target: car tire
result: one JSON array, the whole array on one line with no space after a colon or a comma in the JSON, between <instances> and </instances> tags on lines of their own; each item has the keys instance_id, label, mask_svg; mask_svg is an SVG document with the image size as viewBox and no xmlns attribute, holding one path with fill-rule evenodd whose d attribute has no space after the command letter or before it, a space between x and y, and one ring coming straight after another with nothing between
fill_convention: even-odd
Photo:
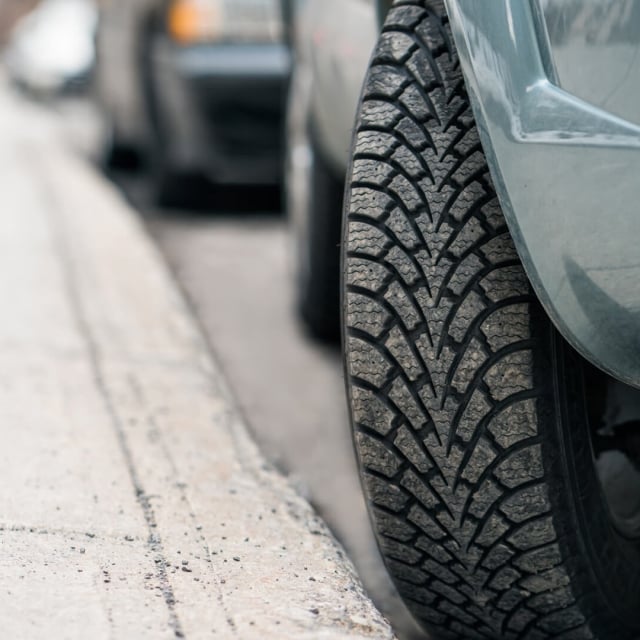
<instances>
[{"instance_id":1,"label":"car tire","mask_svg":"<svg viewBox=\"0 0 640 640\"><path fill-rule=\"evenodd\" d=\"M156 144L150 161L149 174L151 198L157 206L165 208L178 208L182 207L197 208L203 203L205 194L208 186L205 179L194 173L183 172L175 168L168 163L164 152L160 144Z\"/></svg>"},{"instance_id":2,"label":"car tire","mask_svg":"<svg viewBox=\"0 0 640 640\"><path fill-rule=\"evenodd\" d=\"M344 189L344 182L327 163L316 141L315 132L309 120L309 113L289 115L286 161L286 208L293 242L295 281L297 305L302 320L313 336L321 340L336 341L340 334L340 246ZM305 100L301 97L298 103L292 98L290 108L300 109ZM298 95L293 88L293 96L297 99Z\"/></svg>"},{"instance_id":3,"label":"car tire","mask_svg":"<svg viewBox=\"0 0 640 640\"><path fill-rule=\"evenodd\" d=\"M136 170L140 167L140 152L133 144L129 144L122 140L117 132L117 128L112 115L105 114L104 118L105 124L100 147L101 151L99 159L100 165L108 172L112 172Z\"/></svg>"},{"instance_id":4,"label":"car tire","mask_svg":"<svg viewBox=\"0 0 640 640\"><path fill-rule=\"evenodd\" d=\"M604 376L588 365L557 334L533 293L501 212L473 116L442 1L398 0L389 13L367 75L359 109L345 205L343 276L345 365L355 447L372 522L386 565L411 612L435 637L465 639L639 639L640 632L640 535L628 535L615 520L598 471L593 421L596 389Z\"/></svg>"}]
</instances>

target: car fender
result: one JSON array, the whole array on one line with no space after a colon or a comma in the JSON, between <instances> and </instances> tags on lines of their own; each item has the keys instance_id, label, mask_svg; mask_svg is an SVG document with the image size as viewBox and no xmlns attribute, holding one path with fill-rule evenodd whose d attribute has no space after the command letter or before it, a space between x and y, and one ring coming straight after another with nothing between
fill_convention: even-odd
<instances>
[{"instance_id":1,"label":"car fender","mask_svg":"<svg viewBox=\"0 0 640 640\"><path fill-rule=\"evenodd\" d=\"M452 30L480 134L498 196L517 249L537 296L562 335L590 362L623 381L640 388L640 179L640 126L606 109L606 100L598 106L562 88L556 76L540 3L520 0L445 0ZM640 47L640 23L635 30ZM638 101L638 95L631 92L628 99ZM568 48L575 45L569 36Z\"/></svg>"}]
</instances>

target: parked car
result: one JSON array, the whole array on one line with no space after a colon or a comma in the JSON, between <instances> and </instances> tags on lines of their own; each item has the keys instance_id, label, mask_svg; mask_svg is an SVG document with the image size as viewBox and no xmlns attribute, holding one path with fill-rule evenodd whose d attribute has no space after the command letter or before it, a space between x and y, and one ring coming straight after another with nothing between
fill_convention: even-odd
<instances>
[{"instance_id":1,"label":"parked car","mask_svg":"<svg viewBox=\"0 0 640 640\"><path fill-rule=\"evenodd\" d=\"M339 254L344 178L348 164L353 124L363 77L379 31L381 11L377 9L375 0L329 0L323 1L285 0L284 4L294 61L287 112L286 193L286 210L292 231L298 307L302 318L314 336L331 340L339 335Z\"/></svg>"},{"instance_id":2,"label":"parked car","mask_svg":"<svg viewBox=\"0 0 640 640\"><path fill-rule=\"evenodd\" d=\"M47 96L87 86L95 61L95 48L94 44L97 15L97 11L91 0L44 0L37 8L23 17L15 27L10 37L5 56L6 65L11 79L21 87L38 95Z\"/></svg>"},{"instance_id":3,"label":"parked car","mask_svg":"<svg viewBox=\"0 0 640 640\"><path fill-rule=\"evenodd\" d=\"M458 0L398 0L387 14L362 87L356 78L369 45L360 40L375 30L370 4L360 30L348 17L366 6L362 0L342 0L324 22L319 15L327 0L309 0L300 16L310 15L306 57L313 71L308 145L338 177L348 162L342 247L343 331L349 401L357 454L373 525L390 573L414 616L438 638L640 639L640 265L639 255L640 67L640 4L633 1L538 0L533 2ZM340 115L361 88L352 147L346 152L348 114ZM319 94L342 105L324 111ZM297 142L290 148L309 165ZM302 207L311 221L316 210ZM324 211L337 217L335 205Z\"/></svg>"},{"instance_id":4,"label":"parked car","mask_svg":"<svg viewBox=\"0 0 640 640\"><path fill-rule=\"evenodd\" d=\"M282 21L278 0L112 0L103 6L98 33L98 93L107 123L107 158L114 162L136 151L149 160L157 199L165 204L180 200L194 177L204 177L218 184L277 184L281 177L284 109L289 71L289 54L282 40Z\"/></svg>"}]
</instances>

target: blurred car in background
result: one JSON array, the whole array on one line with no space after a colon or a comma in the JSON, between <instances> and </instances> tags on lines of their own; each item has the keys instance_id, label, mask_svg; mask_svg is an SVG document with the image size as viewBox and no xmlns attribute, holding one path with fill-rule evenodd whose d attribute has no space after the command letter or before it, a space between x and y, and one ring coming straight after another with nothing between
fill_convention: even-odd
<instances>
[{"instance_id":1,"label":"blurred car in background","mask_svg":"<svg viewBox=\"0 0 640 640\"><path fill-rule=\"evenodd\" d=\"M286 208L293 235L294 261L298 307L303 320L314 336L334 340L339 334L339 254L344 178L349 160L349 151L358 99L369 59L378 35L382 18L392 0L284 0L284 11L294 64L287 111L286 192Z\"/></svg>"},{"instance_id":2,"label":"blurred car in background","mask_svg":"<svg viewBox=\"0 0 640 640\"><path fill-rule=\"evenodd\" d=\"M23 88L40 95L50 95L71 89L85 87L88 83L95 61L95 33L97 18L97 11L92 0L45 0L38 7L19 21L9 40L5 60L11 79Z\"/></svg>"},{"instance_id":3,"label":"blurred car in background","mask_svg":"<svg viewBox=\"0 0 640 640\"><path fill-rule=\"evenodd\" d=\"M282 39L282 19L278 0L111 0L103 4L98 31L97 90L107 125L106 153L108 161L115 163L134 152L148 159L156 198L160 203L171 204L181 202L193 178L205 177L216 184L276 184L281 179L284 108L289 71L289 55Z\"/></svg>"}]
</instances>

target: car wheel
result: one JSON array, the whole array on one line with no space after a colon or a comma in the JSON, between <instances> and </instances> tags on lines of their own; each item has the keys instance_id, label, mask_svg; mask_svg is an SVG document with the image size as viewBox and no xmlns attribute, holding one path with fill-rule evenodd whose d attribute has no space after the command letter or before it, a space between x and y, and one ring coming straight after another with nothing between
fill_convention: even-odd
<instances>
[{"instance_id":1,"label":"car wheel","mask_svg":"<svg viewBox=\"0 0 640 640\"><path fill-rule=\"evenodd\" d=\"M504 220L481 145L442 1L401 0L391 9L370 66L359 110L345 209L343 272L345 358L354 438L366 499L381 550L399 591L418 620L438 637L467 639L486 638L636 639L640 637L640 486L637 424L618 425L606 407L618 385L584 362L556 333L533 293ZM610 483L605 456L612 450L627 462L617 462L622 481Z\"/></svg>"},{"instance_id":2,"label":"car wheel","mask_svg":"<svg viewBox=\"0 0 640 640\"><path fill-rule=\"evenodd\" d=\"M194 173L182 172L168 163L160 145L154 145L154 151L150 160L149 175L152 201L160 207L173 208L185 207L190 208L198 208L204 201L208 186L205 178Z\"/></svg>"},{"instance_id":3,"label":"car wheel","mask_svg":"<svg viewBox=\"0 0 640 640\"><path fill-rule=\"evenodd\" d=\"M126 143L122 140L117 132L117 128L112 115L105 114L104 119L104 129L102 134L101 151L99 161L103 168L108 172L115 171L122 171L135 170L139 168L141 163L139 150L134 145Z\"/></svg>"},{"instance_id":4,"label":"car wheel","mask_svg":"<svg viewBox=\"0 0 640 640\"><path fill-rule=\"evenodd\" d=\"M308 105L301 93L304 89L296 91L299 81L294 78L288 118L286 165L286 207L293 243L296 294L298 310L306 326L316 338L331 340L338 339L340 330L340 276L340 251L339 247L341 235L344 183L328 165L317 145L307 109Z\"/></svg>"}]
</instances>

